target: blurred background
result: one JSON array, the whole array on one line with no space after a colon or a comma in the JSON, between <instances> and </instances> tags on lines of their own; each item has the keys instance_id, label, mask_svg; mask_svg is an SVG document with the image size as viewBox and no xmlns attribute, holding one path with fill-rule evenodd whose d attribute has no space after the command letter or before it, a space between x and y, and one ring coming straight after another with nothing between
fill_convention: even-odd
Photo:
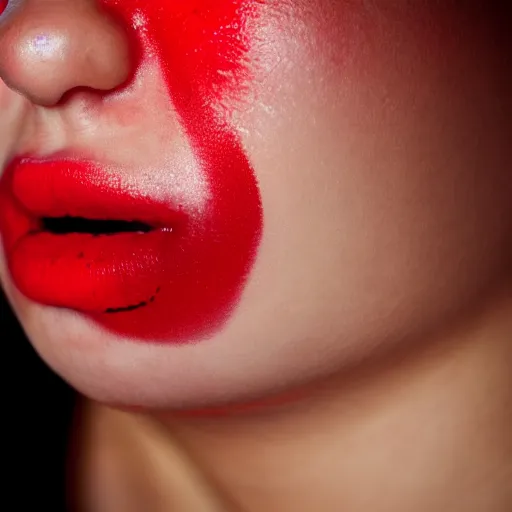
<instances>
[{"instance_id":1,"label":"blurred background","mask_svg":"<svg viewBox=\"0 0 512 512\"><path fill-rule=\"evenodd\" d=\"M65 383L46 367L30 345L0 289L0 341L7 349L4 361L4 382L6 386L4 397L7 403L2 416L4 424L6 446L5 450L7 477L2 489L8 494L3 500L3 504L10 503L13 510L31 510L36 504L38 509L54 512L65 510L67 468L66 468L75 400L74 393Z\"/></svg>"}]
</instances>

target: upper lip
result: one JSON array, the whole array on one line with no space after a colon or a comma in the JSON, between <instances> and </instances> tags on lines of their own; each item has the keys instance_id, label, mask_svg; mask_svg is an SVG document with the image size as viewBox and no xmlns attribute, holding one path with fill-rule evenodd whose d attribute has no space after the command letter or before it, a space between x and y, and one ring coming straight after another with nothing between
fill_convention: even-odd
<instances>
[{"instance_id":1,"label":"upper lip","mask_svg":"<svg viewBox=\"0 0 512 512\"><path fill-rule=\"evenodd\" d=\"M11 186L12 195L28 214L39 219L74 218L88 219L92 221L130 221L146 225L152 229L162 229L174 227L183 220L184 214L180 206L157 201L141 191L133 184L126 181L120 173L95 163L67 157L42 159L29 157L21 157L14 162Z\"/></svg>"}]
</instances>

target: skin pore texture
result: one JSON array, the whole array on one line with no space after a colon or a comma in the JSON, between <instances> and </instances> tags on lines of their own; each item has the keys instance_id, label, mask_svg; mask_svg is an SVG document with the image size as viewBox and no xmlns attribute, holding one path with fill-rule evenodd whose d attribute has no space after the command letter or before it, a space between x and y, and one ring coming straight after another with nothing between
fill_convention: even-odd
<instances>
[{"instance_id":1,"label":"skin pore texture","mask_svg":"<svg viewBox=\"0 0 512 512\"><path fill-rule=\"evenodd\" d=\"M303 511L445 511L505 512L511 509L512 311L510 281L512 214L510 55L507 12L498 2L360 1L128 0L22 0L8 2L0 19L0 227L2 234L0 282L35 348L55 371L93 401L146 411L140 415L93 407L88 414L107 430L121 424L139 440L149 428L152 443L133 456L143 462L155 451L188 476L183 494L205 498L201 505L183 505L182 510ZM169 207L176 239L166 236L133 260L122 256L147 243L118 244L119 237L152 236L142 232L94 237L82 247L83 235L42 233L63 245L44 242L16 254L18 226L26 233L41 230L42 217L64 215L104 219L154 223L154 205ZM120 439L112 460L140 444ZM89 277L84 269L105 257L113 261ZM46 253L55 249L60 266L54 270ZM164 489L174 473L162 462ZM83 205L70 200L68 177ZM100 185L97 198L84 188L92 181ZM104 311L148 304L105 317ZM123 218L135 207L141 218ZM163 299L150 300L160 287ZM165 447L180 452L174 460ZM90 297L98 286L100 299Z\"/></svg>"}]
</instances>

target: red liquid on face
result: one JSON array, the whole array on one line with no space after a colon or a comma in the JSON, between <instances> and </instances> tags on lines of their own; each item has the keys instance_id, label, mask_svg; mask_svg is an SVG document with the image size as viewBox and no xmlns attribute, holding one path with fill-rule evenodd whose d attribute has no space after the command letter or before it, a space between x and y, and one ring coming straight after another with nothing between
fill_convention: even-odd
<instances>
[{"instance_id":1,"label":"red liquid on face","mask_svg":"<svg viewBox=\"0 0 512 512\"><path fill-rule=\"evenodd\" d=\"M174 236L152 236L154 240L117 235L93 245L76 235L54 236L44 233L16 244L20 234L34 228L33 222L21 213L12 200L3 200L2 225L11 273L20 290L34 300L48 305L72 308L86 313L107 328L122 335L173 343L186 342L211 335L225 324L240 298L245 283L254 262L262 231L262 215L260 195L254 173L237 136L218 112L223 98L241 96L243 84L250 78L243 62L249 41L248 21L257 15L252 0L178 0L174 1L111 0L103 3L128 26L132 26L135 16L144 23L144 41L139 41L143 60L145 51L156 51L165 77L170 99L179 116L209 186L210 198L204 213L190 217ZM140 249L142 243L151 245L127 274L125 255ZM90 273L106 257L109 271ZM140 303L145 305L130 311L111 313ZM55 163L63 171L66 163ZM130 198L128 193L125 205L128 209ZM10 178L3 180L8 189ZM139 264L144 258L150 262ZM155 258L145 258L153 253Z\"/></svg>"}]
</instances>

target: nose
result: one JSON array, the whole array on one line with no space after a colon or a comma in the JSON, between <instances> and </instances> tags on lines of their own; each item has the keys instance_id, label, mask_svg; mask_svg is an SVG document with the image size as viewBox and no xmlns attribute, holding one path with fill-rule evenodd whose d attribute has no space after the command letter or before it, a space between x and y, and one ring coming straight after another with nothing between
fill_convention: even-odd
<instances>
[{"instance_id":1,"label":"nose","mask_svg":"<svg viewBox=\"0 0 512 512\"><path fill-rule=\"evenodd\" d=\"M68 92L80 86L100 91L109 91L117 88L129 79L131 68L131 55L128 35L112 16L98 5L94 0L9 0L0 21L0 77L6 85L24 95L33 103L45 106L55 105Z\"/></svg>"}]
</instances>

